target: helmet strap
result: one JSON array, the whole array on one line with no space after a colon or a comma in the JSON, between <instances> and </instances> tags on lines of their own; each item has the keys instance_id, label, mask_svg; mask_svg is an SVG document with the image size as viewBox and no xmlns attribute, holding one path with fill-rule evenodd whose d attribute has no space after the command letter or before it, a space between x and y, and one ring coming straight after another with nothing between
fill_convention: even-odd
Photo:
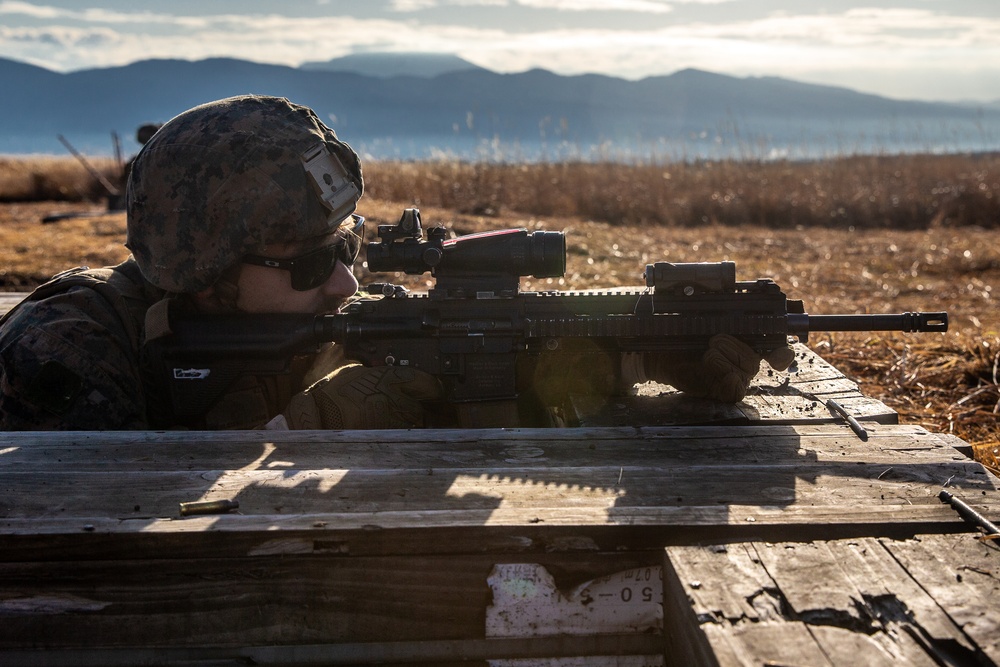
<instances>
[{"instance_id":1,"label":"helmet strap","mask_svg":"<svg viewBox=\"0 0 1000 667\"><path fill-rule=\"evenodd\" d=\"M213 286L215 295L224 311L225 312L234 312L238 311L237 303L239 295L239 290L238 283L241 270L241 265L237 264L227 269L220 277Z\"/></svg>"},{"instance_id":2,"label":"helmet strap","mask_svg":"<svg viewBox=\"0 0 1000 667\"><path fill-rule=\"evenodd\" d=\"M238 283L241 267L237 265L227 269L213 285L196 293L192 293L191 297L199 311L209 313L228 313L239 312L237 305L239 293Z\"/></svg>"}]
</instances>

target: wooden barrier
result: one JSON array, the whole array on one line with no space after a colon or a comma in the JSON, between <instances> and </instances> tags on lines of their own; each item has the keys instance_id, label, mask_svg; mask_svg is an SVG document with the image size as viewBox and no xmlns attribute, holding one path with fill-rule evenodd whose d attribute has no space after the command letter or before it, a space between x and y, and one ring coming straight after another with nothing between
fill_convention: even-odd
<instances>
[{"instance_id":1,"label":"wooden barrier","mask_svg":"<svg viewBox=\"0 0 1000 667\"><path fill-rule=\"evenodd\" d=\"M679 664L737 666L752 664L789 665L979 665L1000 663L1000 558L997 547L982 543L969 533L921 535L905 540L866 537L830 541L727 544L667 547L665 564L666 580L665 615L673 614L675 622L668 625L667 651Z\"/></svg>"}]
</instances>

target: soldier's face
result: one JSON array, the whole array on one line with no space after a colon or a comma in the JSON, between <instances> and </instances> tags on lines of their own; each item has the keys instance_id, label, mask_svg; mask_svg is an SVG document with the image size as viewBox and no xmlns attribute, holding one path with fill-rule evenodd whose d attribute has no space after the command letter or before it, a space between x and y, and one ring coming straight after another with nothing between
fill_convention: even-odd
<instances>
[{"instance_id":1,"label":"soldier's face","mask_svg":"<svg viewBox=\"0 0 1000 667\"><path fill-rule=\"evenodd\" d=\"M335 312L358 288L358 283L349 266L338 260L333 271L324 283L310 290L297 290L292 287L292 279L290 271L251 264L242 264L238 281L238 295L236 304L240 311L251 313L302 313L322 314ZM303 253L304 244L277 244L267 249L267 255L276 258L293 258Z\"/></svg>"}]
</instances>

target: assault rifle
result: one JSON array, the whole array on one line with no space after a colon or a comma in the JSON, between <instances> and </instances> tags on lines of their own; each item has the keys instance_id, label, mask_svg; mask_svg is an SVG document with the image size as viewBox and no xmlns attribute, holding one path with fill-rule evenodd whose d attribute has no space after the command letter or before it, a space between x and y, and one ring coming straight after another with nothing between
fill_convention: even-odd
<instances>
[{"instance_id":1,"label":"assault rifle","mask_svg":"<svg viewBox=\"0 0 1000 667\"><path fill-rule=\"evenodd\" d=\"M353 302L333 315L170 315L170 330L163 353L171 373L175 410L182 415L200 415L239 373L283 373L292 355L306 353L331 340L342 345L348 358L370 366L397 365L417 368L438 377L444 387L446 404L457 410L459 423L466 426L511 426L538 423L529 380L536 361L548 357L545 367L567 375L594 368L604 358L618 359L605 367L620 368L620 354L680 351L699 357L713 335L726 332L744 341L762 355L787 344L789 335L804 341L811 331L873 331L938 332L947 330L947 313L807 315L800 300L789 300L773 280L737 281L735 263L655 263L645 266L645 288L579 291L519 291L520 279L557 277L565 274L566 242L562 232L511 229L450 238L442 226L424 231L417 209L406 209L398 224L378 226L379 241L367 244L368 268L373 272L432 273L436 284L428 292L412 294L400 286L380 282L366 288L376 296Z\"/></svg>"}]
</instances>

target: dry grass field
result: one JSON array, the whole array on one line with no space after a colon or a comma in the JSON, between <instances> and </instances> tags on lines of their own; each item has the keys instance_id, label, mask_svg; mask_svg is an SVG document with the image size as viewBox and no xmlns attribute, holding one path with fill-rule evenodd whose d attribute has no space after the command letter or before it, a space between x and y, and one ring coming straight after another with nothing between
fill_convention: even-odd
<instances>
[{"instance_id":1,"label":"dry grass field","mask_svg":"<svg viewBox=\"0 0 1000 667\"><path fill-rule=\"evenodd\" d=\"M973 445L978 459L998 470L1000 451L1000 315L996 306L1000 284L1000 155L847 158L810 163L702 163L667 165L570 164L514 165L450 163L405 164L375 163L366 166L367 193L360 206L373 235L376 225L395 222L404 207L419 206L426 226L444 225L460 234L512 226L565 231L569 249L565 278L523 281L526 289L638 285L646 262L735 260L739 279L773 278L791 298L803 299L810 314L948 310L952 329L946 334L813 334L809 345L862 385L863 391L899 411L903 421L958 435ZM94 197L93 180L69 158L0 160L0 290L26 290L68 266L110 264L124 259L124 213L106 213ZM43 216L67 211L90 211L96 215L41 225ZM418 288L427 283L423 276L398 280ZM111 176L115 165L101 164Z\"/></svg>"}]
</instances>

